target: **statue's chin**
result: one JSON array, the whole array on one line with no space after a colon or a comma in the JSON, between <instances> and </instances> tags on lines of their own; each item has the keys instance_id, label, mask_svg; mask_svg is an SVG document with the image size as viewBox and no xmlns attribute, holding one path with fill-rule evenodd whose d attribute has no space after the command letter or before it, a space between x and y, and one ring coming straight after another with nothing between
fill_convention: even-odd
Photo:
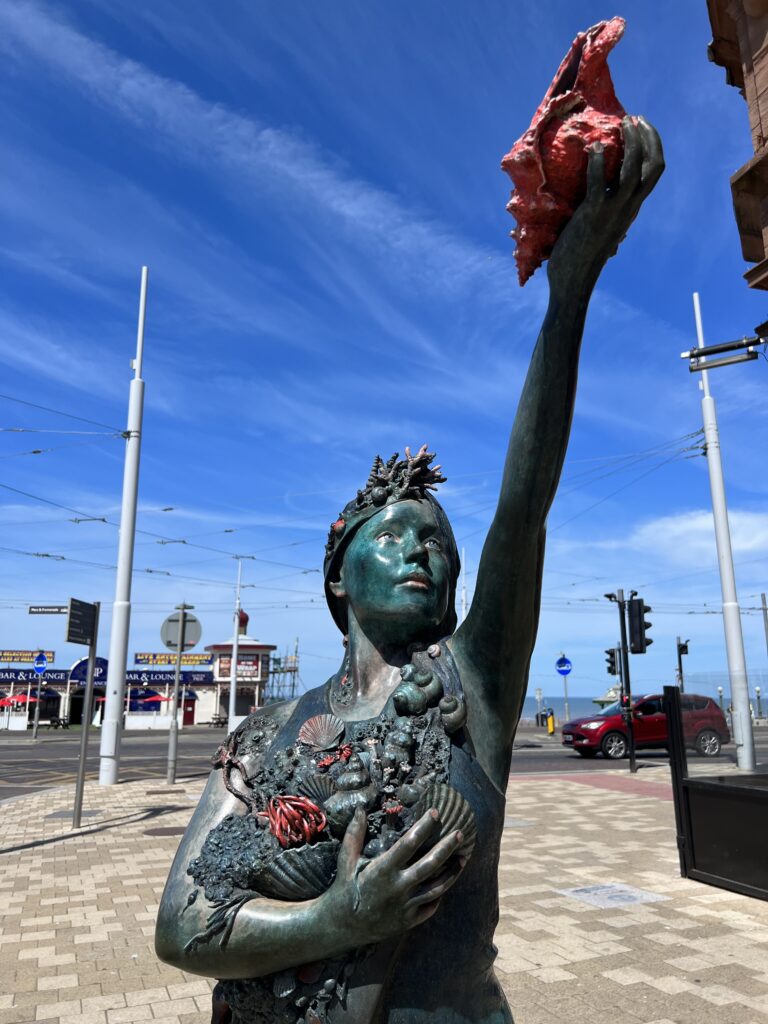
<instances>
[{"instance_id":1,"label":"statue's chin","mask_svg":"<svg viewBox=\"0 0 768 1024\"><path fill-rule=\"evenodd\" d=\"M357 620L364 632L376 640L396 644L404 643L408 644L417 642L426 637L432 638L435 630L446 616L446 609L435 610L433 602L417 599L383 604L367 608L363 614L356 615Z\"/></svg>"}]
</instances>

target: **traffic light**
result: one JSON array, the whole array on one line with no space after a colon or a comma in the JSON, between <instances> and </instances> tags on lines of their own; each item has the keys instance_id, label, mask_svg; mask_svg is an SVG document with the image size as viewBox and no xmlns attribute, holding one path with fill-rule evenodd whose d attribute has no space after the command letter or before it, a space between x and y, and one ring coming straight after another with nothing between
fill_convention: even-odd
<instances>
[{"instance_id":1,"label":"traffic light","mask_svg":"<svg viewBox=\"0 0 768 1024\"><path fill-rule=\"evenodd\" d=\"M617 658L617 652L615 648L605 650L607 664L606 669L608 674L614 676L618 675Z\"/></svg>"},{"instance_id":2,"label":"traffic light","mask_svg":"<svg viewBox=\"0 0 768 1024\"><path fill-rule=\"evenodd\" d=\"M688 645L690 641L683 642L678 642L677 647L677 651L680 656L684 655L688 655L689 652Z\"/></svg>"},{"instance_id":3,"label":"traffic light","mask_svg":"<svg viewBox=\"0 0 768 1024\"><path fill-rule=\"evenodd\" d=\"M653 640L646 635L652 624L645 620L645 615L652 611L651 607L644 604L643 598L635 597L628 602L629 631L630 653L635 654L644 653Z\"/></svg>"}]
</instances>

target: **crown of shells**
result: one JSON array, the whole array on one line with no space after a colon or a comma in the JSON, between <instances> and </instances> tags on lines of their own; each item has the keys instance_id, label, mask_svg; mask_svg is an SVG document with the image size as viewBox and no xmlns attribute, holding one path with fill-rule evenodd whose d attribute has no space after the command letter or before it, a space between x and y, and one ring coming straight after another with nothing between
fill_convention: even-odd
<instances>
[{"instance_id":1,"label":"crown of shells","mask_svg":"<svg viewBox=\"0 0 768 1024\"><path fill-rule=\"evenodd\" d=\"M405 459L399 459L399 453L395 453L385 462L379 454L375 458L365 487L357 492L356 498L349 502L337 520L331 525L326 550L327 556L332 553L336 544L344 534L350 519L355 519L362 513L373 512L392 502L412 498L419 499L424 498L429 490L436 490L436 485L445 482L447 478L442 475L440 465L430 466L436 455L428 452L426 443L413 456L409 447L404 448Z\"/></svg>"}]
</instances>

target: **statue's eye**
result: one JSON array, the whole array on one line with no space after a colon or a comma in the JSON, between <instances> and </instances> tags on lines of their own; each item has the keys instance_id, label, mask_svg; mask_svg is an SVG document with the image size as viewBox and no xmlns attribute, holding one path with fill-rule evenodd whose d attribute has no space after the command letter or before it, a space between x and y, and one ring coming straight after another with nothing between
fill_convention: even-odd
<instances>
[{"instance_id":1,"label":"statue's eye","mask_svg":"<svg viewBox=\"0 0 768 1024\"><path fill-rule=\"evenodd\" d=\"M381 540L388 541L397 539L392 532L387 531L382 533L378 535L377 539L381 541Z\"/></svg>"},{"instance_id":2,"label":"statue's eye","mask_svg":"<svg viewBox=\"0 0 768 1024\"><path fill-rule=\"evenodd\" d=\"M434 537L429 537L425 542L425 547L436 550L441 550L442 546L439 540Z\"/></svg>"}]
</instances>

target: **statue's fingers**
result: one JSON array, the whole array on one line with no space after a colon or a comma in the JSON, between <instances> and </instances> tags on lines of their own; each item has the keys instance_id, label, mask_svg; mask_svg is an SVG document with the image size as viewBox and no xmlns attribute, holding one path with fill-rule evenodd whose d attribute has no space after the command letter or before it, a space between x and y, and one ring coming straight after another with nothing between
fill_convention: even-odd
<instances>
[{"instance_id":1,"label":"statue's fingers","mask_svg":"<svg viewBox=\"0 0 768 1024\"><path fill-rule=\"evenodd\" d=\"M604 148L601 143L594 143L589 147L588 154L587 179L587 199L594 202L605 196L605 167Z\"/></svg>"},{"instance_id":2,"label":"statue's fingers","mask_svg":"<svg viewBox=\"0 0 768 1024\"><path fill-rule=\"evenodd\" d=\"M624 145L624 152L619 181L619 189L630 194L635 190L641 179L643 152L643 148L639 133L638 127L633 118L625 117L622 122Z\"/></svg>"},{"instance_id":3,"label":"statue's fingers","mask_svg":"<svg viewBox=\"0 0 768 1024\"><path fill-rule=\"evenodd\" d=\"M337 865L337 874L342 877L351 877L356 866L363 848L367 829L367 815L362 807L358 805L352 819L346 830L339 853Z\"/></svg>"},{"instance_id":4,"label":"statue's fingers","mask_svg":"<svg viewBox=\"0 0 768 1024\"><path fill-rule=\"evenodd\" d=\"M385 853L377 859L382 866L387 865L399 870L407 867L417 854L419 850L428 839L432 838L439 829L439 815L435 809L430 809Z\"/></svg>"},{"instance_id":5,"label":"statue's fingers","mask_svg":"<svg viewBox=\"0 0 768 1024\"><path fill-rule=\"evenodd\" d=\"M637 121L638 134L642 142L643 155L641 173L641 178L645 192L650 192L665 169L665 163L661 139L655 128L641 116Z\"/></svg>"},{"instance_id":6,"label":"statue's fingers","mask_svg":"<svg viewBox=\"0 0 768 1024\"><path fill-rule=\"evenodd\" d=\"M404 881L410 886L422 883L436 876L446 864L457 852L463 840L463 836L460 831L455 831L446 836L403 873Z\"/></svg>"},{"instance_id":7,"label":"statue's fingers","mask_svg":"<svg viewBox=\"0 0 768 1024\"><path fill-rule=\"evenodd\" d=\"M442 870L439 874L417 889L408 901L407 907L417 906L440 899L452 886L456 881L461 873L461 866L456 863Z\"/></svg>"}]
</instances>

